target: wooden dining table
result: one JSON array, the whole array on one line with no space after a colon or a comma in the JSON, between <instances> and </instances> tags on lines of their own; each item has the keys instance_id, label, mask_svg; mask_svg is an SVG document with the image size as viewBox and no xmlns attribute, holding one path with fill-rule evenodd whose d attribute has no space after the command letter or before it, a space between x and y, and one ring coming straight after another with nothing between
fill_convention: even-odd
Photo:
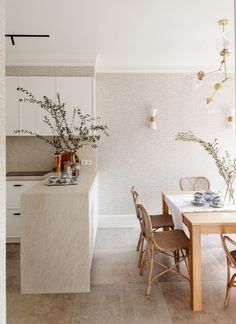
<instances>
[{"instance_id":1,"label":"wooden dining table","mask_svg":"<svg viewBox=\"0 0 236 324\"><path fill-rule=\"evenodd\" d=\"M182 212L182 220L189 230L190 238L189 264L190 276L191 298L191 306L193 311L203 311L202 294L202 271L201 248L201 234L231 234L236 233L236 211L215 211L201 212ZM167 201L167 196L175 195L188 194L193 194L193 192L182 192L162 192L163 202L163 214L167 215L169 212L169 207Z\"/></svg>"}]
</instances>

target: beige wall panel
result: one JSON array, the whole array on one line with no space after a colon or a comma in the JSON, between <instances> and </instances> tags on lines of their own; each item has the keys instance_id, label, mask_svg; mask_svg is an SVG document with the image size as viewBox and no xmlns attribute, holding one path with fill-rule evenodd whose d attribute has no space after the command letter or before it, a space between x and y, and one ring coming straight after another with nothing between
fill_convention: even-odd
<instances>
[{"instance_id":1,"label":"beige wall panel","mask_svg":"<svg viewBox=\"0 0 236 324\"><path fill-rule=\"evenodd\" d=\"M216 111L210 115L201 109L201 104L206 96L212 92L212 82L218 78L214 76L205 81L203 87L192 90L186 82L186 76L181 74L97 74L97 114L109 127L110 136L104 139L100 147L98 157L98 168L100 172L99 197L100 214L108 215L121 214L133 214L134 211L131 198L130 189L133 184L137 185L143 193L148 209L153 212L161 209L160 191L177 190L179 187L179 178L186 176L206 176L210 179L213 189L220 189L224 185L211 158L197 144L174 142L176 132L191 130L200 137L211 140L218 137L223 148L231 149L235 147L235 130L227 128L226 119L229 102L234 108L234 81L228 81L223 92L216 97ZM157 109L157 131L148 128L148 114L151 105Z\"/></svg>"}]
</instances>

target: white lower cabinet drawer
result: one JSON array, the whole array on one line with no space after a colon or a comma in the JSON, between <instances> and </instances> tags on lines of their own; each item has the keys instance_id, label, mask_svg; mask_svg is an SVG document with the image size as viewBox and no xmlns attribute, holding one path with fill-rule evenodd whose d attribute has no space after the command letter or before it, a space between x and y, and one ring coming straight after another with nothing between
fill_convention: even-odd
<instances>
[{"instance_id":1,"label":"white lower cabinet drawer","mask_svg":"<svg viewBox=\"0 0 236 324\"><path fill-rule=\"evenodd\" d=\"M22 193L26 190L34 186L39 181L7 181L6 186L6 204L7 208L20 208L20 199L21 193Z\"/></svg>"},{"instance_id":2,"label":"white lower cabinet drawer","mask_svg":"<svg viewBox=\"0 0 236 324\"><path fill-rule=\"evenodd\" d=\"M11 243L18 242L19 242L20 238L20 209L7 209L6 214L6 230L7 242Z\"/></svg>"}]
</instances>

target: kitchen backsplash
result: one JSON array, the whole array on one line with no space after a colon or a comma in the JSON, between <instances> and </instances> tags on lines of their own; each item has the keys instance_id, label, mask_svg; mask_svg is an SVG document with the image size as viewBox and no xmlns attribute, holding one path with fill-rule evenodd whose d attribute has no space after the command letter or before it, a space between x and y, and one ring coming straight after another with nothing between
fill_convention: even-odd
<instances>
[{"instance_id":1,"label":"kitchen backsplash","mask_svg":"<svg viewBox=\"0 0 236 324\"><path fill-rule=\"evenodd\" d=\"M6 138L6 162L7 172L12 171L25 171L48 170L52 170L54 166L54 150L48 145L44 143L38 139L34 137L28 136L10 136ZM96 169L96 150L89 148L82 148L79 152L80 159L88 160L92 160L92 166L85 166L82 168L91 168Z\"/></svg>"}]
</instances>

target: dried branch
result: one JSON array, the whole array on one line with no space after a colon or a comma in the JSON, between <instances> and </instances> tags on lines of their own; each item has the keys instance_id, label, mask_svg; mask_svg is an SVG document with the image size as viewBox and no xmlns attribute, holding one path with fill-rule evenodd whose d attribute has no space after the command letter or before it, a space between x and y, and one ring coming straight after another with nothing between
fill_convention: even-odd
<instances>
[{"instance_id":1,"label":"dried branch","mask_svg":"<svg viewBox=\"0 0 236 324\"><path fill-rule=\"evenodd\" d=\"M55 148L57 154L68 151L75 152L84 146L88 145L94 148L97 148L97 142L101 139L101 135L104 134L108 136L108 126L97 124L96 123L99 118L94 118L88 114L82 115L80 108L74 108L71 120L72 121L68 122L67 111L65 107L65 103L61 103L60 96L61 95L57 94L57 102L55 102L51 99L45 96L40 100L36 99L32 93L23 88L20 87L16 89L27 97L18 100L28 103L36 104L48 114L43 116L43 121L50 129L53 135L51 139L28 130L16 130L15 134L26 134L35 136Z\"/></svg>"}]
</instances>

